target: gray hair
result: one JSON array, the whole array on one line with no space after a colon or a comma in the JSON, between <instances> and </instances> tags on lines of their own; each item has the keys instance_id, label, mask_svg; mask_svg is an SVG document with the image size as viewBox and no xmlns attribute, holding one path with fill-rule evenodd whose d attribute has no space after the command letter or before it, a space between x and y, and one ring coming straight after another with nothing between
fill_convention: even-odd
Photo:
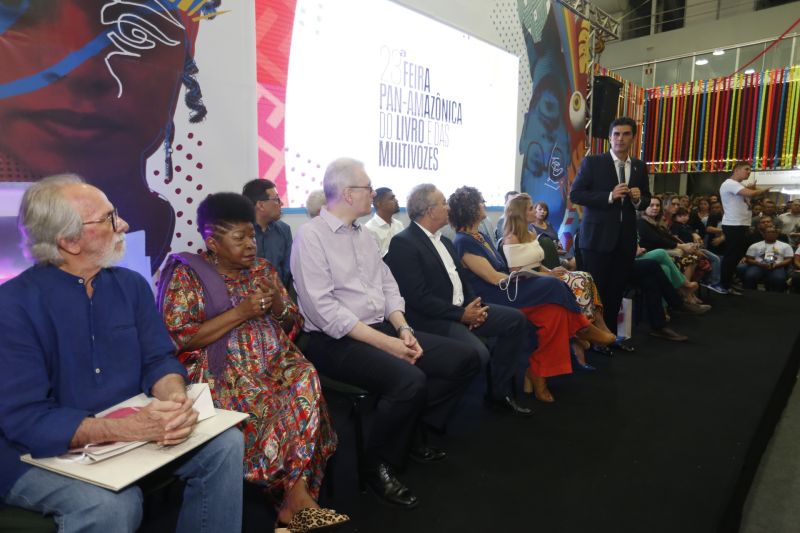
<instances>
[{"instance_id":1,"label":"gray hair","mask_svg":"<svg viewBox=\"0 0 800 533\"><path fill-rule=\"evenodd\" d=\"M329 203L337 200L341 197L343 190L349 186L353 178L358 170L363 170L364 166L362 162L351 158L339 158L330 163L325 172L323 180L323 187L326 199Z\"/></svg>"},{"instance_id":2,"label":"gray hair","mask_svg":"<svg viewBox=\"0 0 800 533\"><path fill-rule=\"evenodd\" d=\"M435 185L428 183L417 185L413 187L407 199L406 209L410 220L415 221L424 216L426 212L432 205L429 196L437 190Z\"/></svg>"},{"instance_id":3,"label":"gray hair","mask_svg":"<svg viewBox=\"0 0 800 533\"><path fill-rule=\"evenodd\" d=\"M64 260L59 251L58 243L59 239L76 239L80 236L83 226L81 216L61 192L66 185L85 183L83 179L73 174L63 174L47 177L28 188L23 196L18 217L18 227L23 238L22 244L25 256L38 263L62 264Z\"/></svg>"},{"instance_id":4,"label":"gray hair","mask_svg":"<svg viewBox=\"0 0 800 533\"><path fill-rule=\"evenodd\" d=\"M306 207L309 217L312 218L319 215L321 209L326 203L325 193L322 189L318 189L311 192L308 197L306 201Z\"/></svg>"}]
</instances>

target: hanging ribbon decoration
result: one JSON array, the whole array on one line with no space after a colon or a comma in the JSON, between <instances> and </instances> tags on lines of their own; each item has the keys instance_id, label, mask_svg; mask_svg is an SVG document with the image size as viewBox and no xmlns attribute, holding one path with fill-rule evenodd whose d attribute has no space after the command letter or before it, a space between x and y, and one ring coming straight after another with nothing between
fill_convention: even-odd
<instances>
[{"instance_id":1,"label":"hanging ribbon decoration","mask_svg":"<svg viewBox=\"0 0 800 533\"><path fill-rule=\"evenodd\" d=\"M651 88L641 93L645 101L640 107L646 127L642 134L643 142L642 154L651 172L705 172L730 170L734 162L741 160L751 161L755 169L764 170L790 169L798 164L798 146L800 142L800 65L750 74L736 74L730 77Z\"/></svg>"}]
</instances>

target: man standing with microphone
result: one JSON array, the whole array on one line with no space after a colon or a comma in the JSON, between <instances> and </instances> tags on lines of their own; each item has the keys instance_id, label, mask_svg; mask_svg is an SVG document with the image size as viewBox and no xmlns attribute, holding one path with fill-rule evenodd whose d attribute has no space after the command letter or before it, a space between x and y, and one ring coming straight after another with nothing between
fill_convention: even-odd
<instances>
[{"instance_id":1,"label":"man standing with microphone","mask_svg":"<svg viewBox=\"0 0 800 533\"><path fill-rule=\"evenodd\" d=\"M632 268L637 246L636 225L636 211L644 209L650 202L649 184L644 162L630 157L629 151L637 132L637 123L629 117L620 117L611 122L609 131L610 151L600 155L587 156L582 162L570 192L570 201L584 207L578 243L583 261L582 269L592 273L604 306L604 319L611 328L615 326L625 286ZM632 352L632 347L618 343L612 346Z\"/></svg>"}]
</instances>

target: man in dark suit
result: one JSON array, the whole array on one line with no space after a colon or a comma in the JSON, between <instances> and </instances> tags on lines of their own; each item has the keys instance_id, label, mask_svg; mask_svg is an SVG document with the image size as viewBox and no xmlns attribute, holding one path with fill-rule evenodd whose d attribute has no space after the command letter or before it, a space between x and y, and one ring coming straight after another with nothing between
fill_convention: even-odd
<instances>
[{"instance_id":1,"label":"man in dark suit","mask_svg":"<svg viewBox=\"0 0 800 533\"><path fill-rule=\"evenodd\" d=\"M529 322L521 312L513 308L494 305L484 306L464 280L462 269L451 241L441 235L439 230L448 223L448 207L443 193L431 184L421 184L412 189L407 202L407 211L411 222L407 228L393 237L384 260L390 268L406 303L406 318L415 329L444 336L470 344L477 350L483 364L490 365L492 379L486 398L490 406L509 411L520 416L529 416L533 411L516 403L511 390L511 382L517 368L522 366L530 350ZM485 345L476 335L495 338L495 343L491 355Z\"/></svg>"},{"instance_id":2,"label":"man in dark suit","mask_svg":"<svg viewBox=\"0 0 800 533\"><path fill-rule=\"evenodd\" d=\"M637 131L637 123L628 116L614 119L610 126L609 136L611 151L600 155L588 156L583 160L570 192L570 198L573 203L583 206L583 217L580 230L579 245L583 264L581 268L592 274L604 305L604 319L611 329L615 327L624 289L632 269L637 247L636 224L636 211L644 209L650 202L648 179L644 162L630 157L629 151ZM630 350L630 346L617 346Z\"/></svg>"}]
</instances>

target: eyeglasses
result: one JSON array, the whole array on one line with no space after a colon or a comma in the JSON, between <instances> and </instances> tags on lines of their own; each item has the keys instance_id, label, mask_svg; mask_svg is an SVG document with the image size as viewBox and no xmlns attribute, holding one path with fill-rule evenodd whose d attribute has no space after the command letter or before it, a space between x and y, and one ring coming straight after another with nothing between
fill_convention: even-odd
<instances>
[{"instance_id":1,"label":"eyeglasses","mask_svg":"<svg viewBox=\"0 0 800 533\"><path fill-rule=\"evenodd\" d=\"M279 196L273 197L268 197L268 196L261 199L264 201L272 201L276 203L278 205L282 205L282 201L280 197Z\"/></svg>"},{"instance_id":2,"label":"eyeglasses","mask_svg":"<svg viewBox=\"0 0 800 533\"><path fill-rule=\"evenodd\" d=\"M98 224L106 222L110 220L111 222L113 231L116 232L118 224L118 215L117 208L115 208L104 217L100 219L96 220L83 222L82 225Z\"/></svg>"},{"instance_id":3,"label":"eyeglasses","mask_svg":"<svg viewBox=\"0 0 800 533\"><path fill-rule=\"evenodd\" d=\"M370 194L375 191L371 185L367 185L369 186L348 186L345 188L356 189L363 189L367 190Z\"/></svg>"}]
</instances>

